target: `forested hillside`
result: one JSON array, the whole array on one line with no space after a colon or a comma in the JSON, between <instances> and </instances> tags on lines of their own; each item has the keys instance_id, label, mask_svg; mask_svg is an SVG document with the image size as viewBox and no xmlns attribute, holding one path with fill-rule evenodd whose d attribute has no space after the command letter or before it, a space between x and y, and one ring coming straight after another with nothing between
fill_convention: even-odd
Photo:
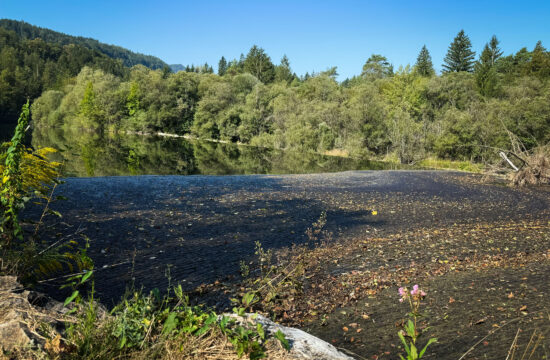
<instances>
[{"instance_id":1,"label":"forested hillside","mask_svg":"<svg viewBox=\"0 0 550 360\"><path fill-rule=\"evenodd\" d=\"M128 67L137 64L143 64L152 68L165 68L166 64L156 57L137 54L117 46L103 44L93 39L71 36L50 30L37 27L24 22L2 19L0 23L0 123L14 123L22 105L28 98L32 101L46 90L60 90L77 75L84 66L100 69L107 73L123 78L129 74Z\"/></svg>"},{"instance_id":2,"label":"forested hillside","mask_svg":"<svg viewBox=\"0 0 550 360\"><path fill-rule=\"evenodd\" d=\"M63 45L48 43L41 39L28 40L22 38L12 31L6 30L0 27L0 123L15 122L22 105L28 98L32 100L39 96L45 89L63 89L81 70L85 66L100 69L104 72L122 78L126 76L129 69L123 66L122 61L113 59L96 50L92 50L75 44Z\"/></svg>"},{"instance_id":3,"label":"forested hillside","mask_svg":"<svg viewBox=\"0 0 550 360\"><path fill-rule=\"evenodd\" d=\"M216 75L209 66L187 67L187 71L172 74L139 66L133 67L127 79L100 69L84 68L73 81L62 88L46 92L33 104L32 111L36 125L92 128L101 131L127 131L188 133L203 138L218 139L276 148L323 152L335 149L357 155L395 155L401 162L408 163L429 155L445 158L482 161L496 155L495 148L509 148L511 134L517 135L527 148L548 143L550 137L550 55L540 42L530 50L523 48L514 54L503 56L496 37L491 38L479 56L472 51L469 37L462 30L450 44L441 76L436 74L427 46L420 49L416 64L396 69L383 55L373 54L365 63L360 75L339 83L336 79L337 68L298 77L292 71L286 55L277 66L262 49L254 45L246 56L229 61L221 57Z\"/></svg>"},{"instance_id":4,"label":"forested hillside","mask_svg":"<svg viewBox=\"0 0 550 360\"><path fill-rule=\"evenodd\" d=\"M161 69L168 65L163 61L155 56L140 54L118 46L102 43L95 39L78 36L73 36L47 29L31 25L25 22L6 19L0 19L0 27L13 31L21 37L21 38L31 40L39 38L46 42L62 45L75 44L92 50L96 50L112 58L122 60L124 65L128 67L140 64L153 69Z\"/></svg>"}]
</instances>

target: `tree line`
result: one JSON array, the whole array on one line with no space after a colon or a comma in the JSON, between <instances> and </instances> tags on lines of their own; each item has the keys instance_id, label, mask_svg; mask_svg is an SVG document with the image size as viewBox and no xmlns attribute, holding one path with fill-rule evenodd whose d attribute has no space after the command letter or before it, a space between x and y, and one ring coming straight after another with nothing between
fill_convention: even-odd
<instances>
[{"instance_id":1,"label":"tree line","mask_svg":"<svg viewBox=\"0 0 550 360\"><path fill-rule=\"evenodd\" d=\"M497 37L490 38L481 54L476 57L468 36L461 30L450 44L441 75L435 73L427 46L421 48L415 65L395 69L386 57L375 53L367 59L359 75L338 83L336 67L323 72L298 76L293 71L285 55L277 66L262 48L254 46L238 59L220 58L217 75L209 65L188 67L176 74L166 70L153 70L140 65L134 66L123 75L97 67L86 66L63 86L46 91L33 103L32 110L35 125L93 129L100 131L169 132L275 148L322 152L338 149L359 156L394 154L401 162L408 163L430 154L446 158L482 161L494 155L493 147L505 148L509 146L511 133L516 134L528 148L550 141L550 54L539 41L531 51L524 47L512 55L503 56Z\"/></svg>"}]
</instances>

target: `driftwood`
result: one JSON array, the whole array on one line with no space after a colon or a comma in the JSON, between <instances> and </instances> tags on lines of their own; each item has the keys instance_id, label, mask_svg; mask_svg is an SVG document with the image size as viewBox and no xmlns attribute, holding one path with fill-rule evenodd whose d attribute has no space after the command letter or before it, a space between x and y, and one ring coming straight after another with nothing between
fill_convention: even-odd
<instances>
[{"instance_id":1,"label":"driftwood","mask_svg":"<svg viewBox=\"0 0 550 360\"><path fill-rule=\"evenodd\" d=\"M527 158L526 165L522 167L519 171L514 174L512 181L516 186L533 185L539 185L550 184L550 158L548 149L540 148L537 152L531 155Z\"/></svg>"},{"instance_id":2,"label":"driftwood","mask_svg":"<svg viewBox=\"0 0 550 360\"><path fill-rule=\"evenodd\" d=\"M499 153L500 157L504 160L513 168L515 172L518 172L519 170L515 165L506 155L503 151L500 151Z\"/></svg>"}]
</instances>

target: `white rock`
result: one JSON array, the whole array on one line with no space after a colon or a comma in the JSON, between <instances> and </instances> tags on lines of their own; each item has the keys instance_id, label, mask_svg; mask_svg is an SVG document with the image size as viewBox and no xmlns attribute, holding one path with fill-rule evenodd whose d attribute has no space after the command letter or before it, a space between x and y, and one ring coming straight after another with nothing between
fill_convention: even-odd
<instances>
[{"instance_id":1,"label":"white rock","mask_svg":"<svg viewBox=\"0 0 550 360\"><path fill-rule=\"evenodd\" d=\"M286 327L278 324L260 315L250 314L246 315L247 320L256 323L262 323L266 334L273 335L279 330L284 334L290 345L290 355L297 359L318 360L353 360L353 358L339 351L332 345L314 336L296 328ZM226 314L227 316L239 318L233 314Z\"/></svg>"}]
</instances>

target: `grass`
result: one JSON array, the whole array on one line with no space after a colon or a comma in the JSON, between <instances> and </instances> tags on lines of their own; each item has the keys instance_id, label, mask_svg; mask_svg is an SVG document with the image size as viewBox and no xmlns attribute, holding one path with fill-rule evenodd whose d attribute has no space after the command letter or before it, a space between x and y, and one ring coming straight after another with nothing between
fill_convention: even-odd
<instances>
[{"instance_id":1,"label":"grass","mask_svg":"<svg viewBox=\"0 0 550 360\"><path fill-rule=\"evenodd\" d=\"M483 172L484 168L483 164L468 162L470 161L459 161L455 160L439 159L430 157L419 162L417 165L423 168L442 169L463 171L468 172L475 173L479 173Z\"/></svg>"},{"instance_id":2,"label":"grass","mask_svg":"<svg viewBox=\"0 0 550 360\"><path fill-rule=\"evenodd\" d=\"M475 163L468 161L453 160L447 159L442 159L432 156L431 156L414 163L414 166L425 169L455 170L460 171L475 173L482 173L484 170L484 165L479 163ZM397 154L393 153L389 153L380 160L382 161L390 163L400 164Z\"/></svg>"},{"instance_id":3,"label":"grass","mask_svg":"<svg viewBox=\"0 0 550 360\"><path fill-rule=\"evenodd\" d=\"M336 148L334 149L325 151L323 154L323 155L330 156L342 157L346 158L350 156L349 151L342 149L336 149Z\"/></svg>"}]
</instances>

